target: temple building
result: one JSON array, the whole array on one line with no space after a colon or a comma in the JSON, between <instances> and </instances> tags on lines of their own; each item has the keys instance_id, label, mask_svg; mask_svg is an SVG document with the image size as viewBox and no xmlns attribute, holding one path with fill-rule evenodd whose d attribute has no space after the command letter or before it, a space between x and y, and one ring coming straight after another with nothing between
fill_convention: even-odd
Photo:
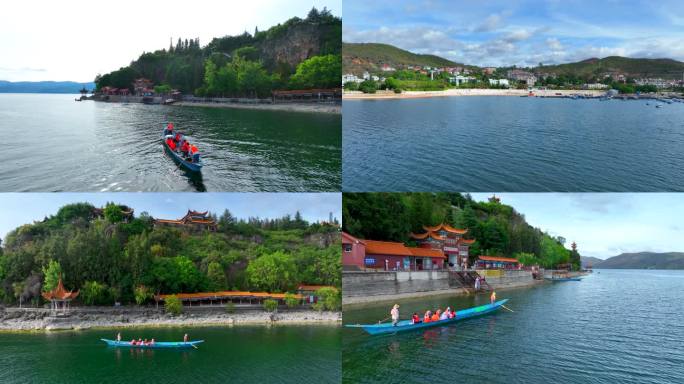
<instances>
[{"instance_id":1,"label":"temple building","mask_svg":"<svg viewBox=\"0 0 684 384\"><path fill-rule=\"evenodd\" d=\"M441 224L436 226L423 226L423 229L427 232L418 234L412 233L409 236L418 243L419 248L440 251L444 254L445 263L444 267L459 268L468 268L469 247L474 243L475 239L464 239L463 236L467 233L468 229L460 229L454 228L446 224Z\"/></svg>"},{"instance_id":2,"label":"temple building","mask_svg":"<svg viewBox=\"0 0 684 384\"><path fill-rule=\"evenodd\" d=\"M342 234L343 270L362 270L369 269L395 271L410 270L414 271L442 269L445 265L446 256L440 249L409 247L399 242L393 242L369 240L360 240L344 232Z\"/></svg>"},{"instance_id":3,"label":"temple building","mask_svg":"<svg viewBox=\"0 0 684 384\"><path fill-rule=\"evenodd\" d=\"M74 292L66 290L63 285L61 275L60 275L57 286L53 290L46 292L42 293L43 298L51 303L51 310L54 311L62 310L64 312L68 311L70 302L74 299L79 295L79 291Z\"/></svg>"},{"instance_id":4,"label":"temple building","mask_svg":"<svg viewBox=\"0 0 684 384\"><path fill-rule=\"evenodd\" d=\"M208 215L208 211L200 212L189 209L185 216L177 220L154 219L154 227L175 227L189 230L202 231L206 230L211 231L217 231L217 226L216 221Z\"/></svg>"}]
</instances>

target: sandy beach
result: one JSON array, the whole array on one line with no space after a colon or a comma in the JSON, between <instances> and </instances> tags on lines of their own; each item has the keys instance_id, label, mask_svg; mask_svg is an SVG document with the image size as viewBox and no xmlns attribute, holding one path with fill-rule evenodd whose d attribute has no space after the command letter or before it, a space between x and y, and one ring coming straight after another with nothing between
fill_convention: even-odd
<instances>
[{"instance_id":1,"label":"sandy beach","mask_svg":"<svg viewBox=\"0 0 684 384\"><path fill-rule=\"evenodd\" d=\"M320 113L341 114L341 103L327 104L315 104L293 103L271 104L224 103L185 102L181 101L173 104L174 106L193 107L227 108L242 109L272 110L275 111L299 112L312 113Z\"/></svg>"},{"instance_id":2,"label":"sandy beach","mask_svg":"<svg viewBox=\"0 0 684 384\"><path fill-rule=\"evenodd\" d=\"M420 98L439 97L462 96L527 96L529 91L522 89L450 89L442 91L407 91L397 94L392 91L379 91L374 94L365 94L359 91L343 92L343 99L401 99ZM596 97L605 94L605 91L597 90L533 90L535 96L549 97L550 96L567 96L576 94Z\"/></svg>"},{"instance_id":3,"label":"sandy beach","mask_svg":"<svg viewBox=\"0 0 684 384\"><path fill-rule=\"evenodd\" d=\"M55 317L51 315L49 310L21 310L14 308L0 311L0 331L34 331L77 330L95 328L161 327L168 326L206 326L223 325L228 326L251 325L298 324L336 324L341 322L342 318L341 312L321 312L310 310L291 310L283 311L273 314L260 310L239 311L231 314L221 310L209 311L189 311L174 317L155 309L144 310L108 309L82 311L72 310L68 316L62 317Z\"/></svg>"}]
</instances>

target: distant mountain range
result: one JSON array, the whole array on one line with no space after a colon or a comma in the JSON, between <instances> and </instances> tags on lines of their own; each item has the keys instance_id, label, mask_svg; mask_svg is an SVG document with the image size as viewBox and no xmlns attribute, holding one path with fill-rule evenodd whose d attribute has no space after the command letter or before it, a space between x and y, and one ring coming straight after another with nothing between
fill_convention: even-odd
<instances>
[{"instance_id":1,"label":"distant mountain range","mask_svg":"<svg viewBox=\"0 0 684 384\"><path fill-rule=\"evenodd\" d=\"M596 257L586 256L581 256L581 259L580 257L582 267L585 268L588 266L591 267L595 267L599 264L605 260L597 258Z\"/></svg>"},{"instance_id":2,"label":"distant mountain range","mask_svg":"<svg viewBox=\"0 0 684 384\"><path fill-rule=\"evenodd\" d=\"M12 82L0 80L0 93L38 93L61 94L77 94L84 87L89 90L93 90L95 86L93 82L78 83L69 81L51 81L29 82Z\"/></svg>"},{"instance_id":3,"label":"distant mountain range","mask_svg":"<svg viewBox=\"0 0 684 384\"><path fill-rule=\"evenodd\" d=\"M590 77L608 73L617 73L636 78L657 77L665 79L682 79L684 72L684 62L664 58L658 59L632 58L612 56L601 59L592 58L577 62L557 65L544 65L531 68L523 68L535 72L571 75L582 77ZM434 55L416 54L387 44L365 43L343 43L342 49L343 59L343 72L361 75L363 71L378 72L385 63L392 67L412 65L439 67L463 66L471 69L480 67L474 65L462 64Z\"/></svg>"},{"instance_id":4,"label":"distant mountain range","mask_svg":"<svg viewBox=\"0 0 684 384\"><path fill-rule=\"evenodd\" d=\"M582 264L585 265L585 260L591 263L593 268L608 269L684 269L684 253L680 252L657 253L651 252L641 252L637 253L625 253L603 260L592 257L582 257Z\"/></svg>"},{"instance_id":5,"label":"distant mountain range","mask_svg":"<svg viewBox=\"0 0 684 384\"><path fill-rule=\"evenodd\" d=\"M387 44L371 43L343 43L342 47L343 67L344 73L350 73L361 74L365 71L374 72L379 72L384 64L393 67L417 66L446 67L463 66L463 65L435 55L417 54Z\"/></svg>"}]
</instances>

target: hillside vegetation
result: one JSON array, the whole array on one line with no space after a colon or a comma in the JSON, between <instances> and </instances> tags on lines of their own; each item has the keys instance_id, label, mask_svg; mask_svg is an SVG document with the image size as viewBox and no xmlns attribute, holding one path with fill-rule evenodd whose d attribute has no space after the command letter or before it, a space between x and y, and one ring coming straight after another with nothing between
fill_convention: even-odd
<instances>
[{"instance_id":1,"label":"hillside vegetation","mask_svg":"<svg viewBox=\"0 0 684 384\"><path fill-rule=\"evenodd\" d=\"M340 86L341 68L341 19L332 15L326 8L321 11L313 8L305 19L294 17L265 31L255 30L253 34L246 32L240 35L215 38L202 48L199 39L180 39L168 48L144 53L128 66L107 74L97 76L95 82L98 90L106 86L132 89L133 80L141 77L149 79L162 90L177 89L184 93L194 93L201 96L260 97L269 96L271 91L277 89L327 88Z\"/></svg>"},{"instance_id":2,"label":"hillside vegetation","mask_svg":"<svg viewBox=\"0 0 684 384\"><path fill-rule=\"evenodd\" d=\"M343 230L355 236L365 239L394 241L410 243L409 232L423 232L423 225L431 226L445 222L455 227L469 229L466 238L476 240L470 249L471 264L478 255L489 255L514 257L526 265L538 264L548 268L554 267L559 264L570 263L577 269L580 262L580 254L564 248L565 239L561 237L554 237L528 224L523 215L510 206L502 204L495 199L485 202L477 202L469 196L456 193L344 193L343 198Z\"/></svg>"},{"instance_id":3,"label":"hillside vegetation","mask_svg":"<svg viewBox=\"0 0 684 384\"><path fill-rule=\"evenodd\" d=\"M81 289L81 300L88 304L112 304L116 301L142 303L150 299L153 293L171 294L175 293L226 290L250 290L293 293L299 283L340 286L340 256L339 233L334 226L307 222L298 214L275 219L259 219L237 220L226 210L218 219L218 232L200 232L154 226L152 218L144 212L128 222L124 221L120 205L108 204L102 217L93 216L93 205L81 203L63 206L57 214L42 221L20 226L8 234L0 253L0 300L9 303L18 301L40 303L40 292L54 288L60 273L67 289Z\"/></svg>"},{"instance_id":4,"label":"hillside vegetation","mask_svg":"<svg viewBox=\"0 0 684 384\"><path fill-rule=\"evenodd\" d=\"M684 269L684 253L680 252L657 253L651 252L641 252L637 253L625 253L606 259L606 260L594 265L594 268L611 269Z\"/></svg>"},{"instance_id":5,"label":"hillside vegetation","mask_svg":"<svg viewBox=\"0 0 684 384\"><path fill-rule=\"evenodd\" d=\"M412 66L448 67L461 65L452 61L434 55L416 54L387 44L369 43L342 43L342 49L343 67L345 73L352 73L360 75L365 71L376 73L380 71L383 64L387 64L392 67L414 65Z\"/></svg>"},{"instance_id":6,"label":"hillside vegetation","mask_svg":"<svg viewBox=\"0 0 684 384\"><path fill-rule=\"evenodd\" d=\"M560 74L569 75L585 78L595 77L607 72L613 72L622 73L634 78L648 78L681 79L684 72L684 62L680 62L672 59L657 59L631 58L615 56L611 56L602 59L594 58L589 59L578 62L556 65L548 65L532 68L536 71L560 75Z\"/></svg>"}]
</instances>

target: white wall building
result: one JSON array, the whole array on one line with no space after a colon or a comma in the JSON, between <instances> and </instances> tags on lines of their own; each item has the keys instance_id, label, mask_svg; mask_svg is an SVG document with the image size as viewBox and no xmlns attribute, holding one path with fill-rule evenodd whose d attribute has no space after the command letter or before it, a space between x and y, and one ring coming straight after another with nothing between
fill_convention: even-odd
<instances>
[{"instance_id":1,"label":"white wall building","mask_svg":"<svg viewBox=\"0 0 684 384\"><path fill-rule=\"evenodd\" d=\"M489 84L492 85L496 85L508 87L510 86L509 80L507 79L489 79Z\"/></svg>"}]
</instances>

